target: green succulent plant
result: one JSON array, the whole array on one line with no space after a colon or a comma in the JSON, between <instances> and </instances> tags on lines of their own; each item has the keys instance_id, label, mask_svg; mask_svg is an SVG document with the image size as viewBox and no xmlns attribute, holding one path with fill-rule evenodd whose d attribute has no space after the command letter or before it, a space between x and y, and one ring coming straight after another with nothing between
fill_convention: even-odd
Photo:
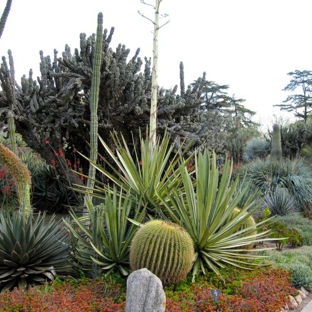
<instances>
[{"instance_id":1,"label":"green succulent plant","mask_svg":"<svg viewBox=\"0 0 312 312\"><path fill-rule=\"evenodd\" d=\"M14 212L11 214L0 213L0 289L3 291L17 287L25 289L30 285L37 284L42 284L48 281L54 280L55 276L70 271L70 265L68 261L69 242L67 233L61 221L56 221L54 216L48 221L44 215L39 214L34 220L32 214L24 215L19 212Z\"/></svg>"},{"instance_id":2,"label":"green succulent plant","mask_svg":"<svg viewBox=\"0 0 312 312\"><path fill-rule=\"evenodd\" d=\"M231 219L234 209L237 205L248 189L248 185L241 187L239 192L236 190L240 187L238 176L233 183L231 176L232 174L233 163L227 157L222 169L222 176L217 163L217 158L215 153L211 153L206 149L201 152L196 152L195 159L195 171L190 173L186 166L181 165L180 168L182 189L185 191L182 194L178 188L172 191L164 201L160 196L166 213L172 222L180 224L189 233L193 240L195 247L195 260L192 271L194 282L195 276L201 272L205 275L207 270L213 270L215 273L220 274L219 269L227 265L231 265L242 268L250 268L256 264L253 260L257 259L262 256L257 255L254 250L249 251L241 247L261 241L265 240L266 231L255 234L250 234L251 230L255 231L255 226L238 230L246 221L258 208L254 203L253 198L250 198L241 209L235 218ZM256 229L268 221L266 220L256 224Z\"/></svg>"},{"instance_id":3,"label":"green succulent plant","mask_svg":"<svg viewBox=\"0 0 312 312\"><path fill-rule=\"evenodd\" d=\"M270 155L272 160L279 161L281 161L283 157L282 153L281 138L281 134L280 125L278 124L274 124L273 126L273 130L271 146L271 150Z\"/></svg>"},{"instance_id":4,"label":"green succulent plant","mask_svg":"<svg viewBox=\"0 0 312 312\"><path fill-rule=\"evenodd\" d=\"M115 185L129 193L133 196L142 198L142 202L148 206L148 211L154 218L159 217L164 218L161 208L161 202L157 193L164 198L174 189L181 186L181 176L178 170L179 164L182 162L189 166L189 170L192 171L192 155L183 159L189 149L189 144L179 144L178 150L174 152L174 145L170 144L170 137L166 133L161 140L157 141L152 153L150 153L148 136L144 139L142 134L137 142L133 137L133 145L138 147L134 154L131 153L124 138L119 138L117 134L112 134L112 139L116 147L115 151L108 146L101 137L99 139L105 151L110 157L102 157L105 162L105 166L99 165L82 155L85 158L96 168L98 172L107 178ZM110 191L107 183L102 183L96 180L96 188L92 191L92 196L103 199L106 193ZM77 186L80 192L87 194L90 190L82 186Z\"/></svg>"},{"instance_id":5,"label":"green succulent plant","mask_svg":"<svg viewBox=\"0 0 312 312\"><path fill-rule=\"evenodd\" d=\"M253 160L258 158L262 158L266 157L269 153L270 149L270 143L266 140L264 138L256 137L257 138L253 138L246 142L244 149L243 155L243 159L245 162L249 162Z\"/></svg>"},{"instance_id":6,"label":"green succulent plant","mask_svg":"<svg viewBox=\"0 0 312 312\"><path fill-rule=\"evenodd\" d=\"M64 221L71 233L73 247L72 254L73 259L72 263L78 270L83 272L88 275L94 270L94 263L98 266L97 270L108 274L113 271L125 276L129 274L129 254L131 241L138 227L128 220L128 218L133 218L139 223L143 222L146 215L145 209L140 199L136 199L127 194L123 194L123 190L117 190L115 186L111 191L105 194L104 202L98 205L94 205L91 201L86 200L88 213L80 217L73 212L70 212L72 221ZM96 277L99 272L92 272L92 276Z\"/></svg>"},{"instance_id":7,"label":"green succulent plant","mask_svg":"<svg viewBox=\"0 0 312 312\"><path fill-rule=\"evenodd\" d=\"M132 270L137 270L143 268L147 268L162 280L163 284L166 285L174 284L185 278L190 271L192 267L195 255L193 242L190 236L181 226L167 221L159 220L152 220L143 225L136 233L132 241L130 252L130 265Z\"/></svg>"},{"instance_id":8,"label":"green succulent plant","mask_svg":"<svg viewBox=\"0 0 312 312\"><path fill-rule=\"evenodd\" d=\"M295 202L294 208L299 207L300 211L306 209L307 204L312 201L312 173L311 168L302 158L297 158L292 160L288 159L284 159L283 161L275 161L269 158L267 159L257 159L245 165L239 173L246 174L246 181L250 181L252 186L261 191L263 197L273 194L278 187L286 189L293 198ZM280 198L285 197L285 193L284 196L279 195Z\"/></svg>"},{"instance_id":9,"label":"green succulent plant","mask_svg":"<svg viewBox=\"0 0 312 312\"><path fill-rule=\"evenodd\" d=\"M299 211L299 206L294 196L291 195L287 188L285 188L277 186L274 191L270 191L264 198L264 202L269 208L273 216L274 215L278 215L282 216Z\"/></svg>"}]
</instances>

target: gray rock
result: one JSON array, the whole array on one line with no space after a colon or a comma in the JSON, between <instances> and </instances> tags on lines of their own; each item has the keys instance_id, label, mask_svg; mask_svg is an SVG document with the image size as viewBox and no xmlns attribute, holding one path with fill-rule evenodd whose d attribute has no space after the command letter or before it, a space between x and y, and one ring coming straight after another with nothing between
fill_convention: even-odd
<instances>
[{"instance_id":1,"label":"gray rock","mask_svg":"<svg viewBox=\"0 0 312 312\"><path fill-rule=\"evenodd\" d=\"M127 282L126 307L126 312L164 312L166 304L166 299L161 280L155 275L151 272L145 268L132 272L129 276Z\"/></svg>"}]
</instances>

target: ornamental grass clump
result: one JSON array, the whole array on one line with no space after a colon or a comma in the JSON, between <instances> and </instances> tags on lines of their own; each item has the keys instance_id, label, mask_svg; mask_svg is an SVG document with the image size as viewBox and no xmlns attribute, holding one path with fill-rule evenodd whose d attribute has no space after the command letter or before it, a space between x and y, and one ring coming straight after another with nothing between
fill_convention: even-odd
<instances>
[{"instance_id":1,"label":"ornamental grass clump","mask_svg":"<svg viewBox=\"0 0 312 312\"><path fill-rule=\"evenodd\" d=\"M192 239L186 231L179 225L169 222L161 220L152 220L143 225L137 232L132 240L130 252L130 265L132 270L137 270L142 268L146 268L159 277L164 285L175 284L185 278L190 271L192 267L194 259L194 248Z\"/></svg>"}]
</instances>

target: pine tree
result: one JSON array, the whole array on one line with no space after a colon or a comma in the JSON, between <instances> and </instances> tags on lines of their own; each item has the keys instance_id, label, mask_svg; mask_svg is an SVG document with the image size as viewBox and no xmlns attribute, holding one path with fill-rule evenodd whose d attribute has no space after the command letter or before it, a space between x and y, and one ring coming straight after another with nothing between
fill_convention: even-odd
<instances>
[{"instance_id":1,"label":"pine tree","mask_svg":"<svg viewBox=\"0 0 312 312\"><path fill-rule=\"evenodd\" d=\"M303 119L306 124L308 118L312 111L312 71L306 70L301 71L297 70L287 74L292 77L289 84L282 91L294 91L299 88L302 92L294 94L288 96L284 102L285 104L273 105L281 108L280 109L290 112L294 112L294 116L300 119Z\"/></svg>"}]
</instances>

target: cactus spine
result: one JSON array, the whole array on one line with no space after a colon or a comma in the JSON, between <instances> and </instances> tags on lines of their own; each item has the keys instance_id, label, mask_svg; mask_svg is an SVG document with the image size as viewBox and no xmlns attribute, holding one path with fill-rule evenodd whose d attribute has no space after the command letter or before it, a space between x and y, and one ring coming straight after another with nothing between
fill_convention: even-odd
<instances>
[{"instance_id":1,"label":"cactus spine","mask_svg":"<svg viewBox=\"0 0 312 312\"><path fill-rule=\"evenodd\" d=\"M282 159L282 155L281 138L280 127L278 124L274 124L273 127L273 133L271 147L271 159L274 160L278 161Z\"/></svg>"},{"instance_id":2,"label":"cactus spine","mask_svg":"<svg viewBox=\"0 0 312 312\"><path fill-rule=\"evenodd\" d=\"M192 267L195 255L193 241L187 232L179 225L169 222L161 220L153 220L148 222L138 230L133 239L130 251L130 265L132 270L137 270L143 268L147 268L161 279L164 285L174 284L185 278Z\"/></svg>"}]
</instances>

